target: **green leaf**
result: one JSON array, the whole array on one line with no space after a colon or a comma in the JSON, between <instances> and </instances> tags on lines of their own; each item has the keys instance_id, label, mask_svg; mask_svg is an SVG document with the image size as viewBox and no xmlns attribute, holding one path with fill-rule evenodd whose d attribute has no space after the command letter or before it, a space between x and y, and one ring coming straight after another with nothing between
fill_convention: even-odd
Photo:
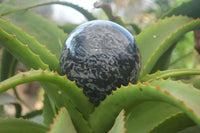
<instances>
[{"instance_id":1,"label":"green leaf","mask_svg":"<svg viewBox=\"0 0 200 133\"><path fill-rule=\"evenodd\" d=\"M130 25L134 31L136 36L137 35L141 32L141 31L140 27L137 25L133 23L130 23L125 25L128 26Z\"/></svg>"},{"instance_id":2,"label":"green leaf","mask_svg":"<svg viewBox=\"0 0 200 133\"><path fill-rule=\"evenodd\" d=\"M2 12L0 16L4 16L12 13L25 10L41 6L48 5L56 4L68 6L78 11L84 15L89 21L97 19L93 16L93 15L83 8L78 6L78 5L72 3L66 2L56 1L52 1L54 2L47 2L39 3L34 5L26 6L28 7L18 8L14 9L3 13Z\"/></svg>"},{"instance_id":3,"label":"green leaf","mask_svg":"<svg viewBox=\"0 0 200 133\"><path fill-rule=\"evenodd\" d=\"M124 126L125 126L125 121L124 120L125 116L125 112L126 111L122 110L117 117L113 126L111 129L108 133L125 133L126 129Z\"/></svg>"},{"instance_id":4,"label":"green leaf","mask_svg":"<svg viewBox=\"0 0 200 133\"><path fill-rule=\"evenodd\" d=\"M73 82L67 79L66 76L61 76L56 73L51 72L47 70L31 70L31 71L20 73L0 83L0 92L6 91L8 89L13 87L14 86L24 83L35 81L48 82L54 84L58 86L54 88L56 93L56 94L53 95L58 95L58 96L62 94L65 95L72 100L73 104L74 102L80 110L81 111L83 111L85 115L92 111L93 110L93 106L88 100L83 93L81 89L76 86L75 82ZM61 90L59 90L59 87L64 88ZM87 106L87 108L84 107Z\"/></svg>"},{"instance_id":5,"label":"green leaf","mask_svg":"<svg viewBox=\"0 0 200 133\"><path fill-rule=\"evenodd\" d=\"M194 87L200 89L200 81L199 83L200 79L198 76L187 80L182 80L183 82L188 83L192 83Z\"/></svg>"},{"instance_id":6,"label":"green leaf","mask_svg":"<svg viewBox=\"0 0 200 133\"><path fill-rule=\"evenodd\" d=\"M173 51L171 60L170 64L170 68L173 69L181 69L186 68L190 69L195 68L197 61L197 54L194 49L194 43L195 45L194 39L194 35L193 31L191 31L187 33L177 42L176 46Z\"/></svg>"},{"instance_id":7,"label":"green leaf","mask_svg":"<svg viewBox=\"0 0 200 133\"><path fill-rule=\"evenodd\" d=\"M40 81L40 83L44 88L47 93L50 100L58 109L62 107L67 107L71 117L71 118L74 123L75 127L78 132L91 132L87 122L84 120L87 119L89 114L93 111L93 106L86 97L83 93L81 89L76 86L75 82L73 82L67 79L66 76L61 76L56 73L51 72L42 70L34 70L27 72L18 74L0 83L0 92L2 92L17 85L28 82L35 81Z\"/></svg>"},{"instance_id":8,"label":"green leaf","mask_svg":"<svg viewBox=\"0 0 200 133\"><path fill-rule=\"evenodd\" d=\"M14 24L18 27L22 29L27 33L34 38L41 44L46 46L48 50L50 50L53 54L57 55L56 56L59 60L61 47L60 42L63 44L66 38L67 37L65 33L54 24L43 18L43 17L36 14L32 12L27 11L23 10L25 11L21 11L10 14L5 16L5 18L9 20L12 24ZM11 6L0 4L0 13L10 10L15 9Z\"/></svg>"},{"instance_id":9,"label":"green leaf","mask_svg":"<svg viewBox=\"0 0 200 133\"><path fill-rule=\"evenodd\" d=\"M169 118L168 118L157 126L158 127L153 128L149 133L174 133L185 129L192 126L195 126L195 123L189 118L188 117L188 116L183 113L178 113L174 115Z\"/></svg>"},{"instance_id":10,"label":"green leaf","mask_svg":"<svg viewBox=\"0 0 200 133\"><path fill-rule=\"evenodd\" d=\"M105 13L110 21L116 22L117 23L125 27L125 25L121 18L118 16L114 16L113 13L112 9L110 4L102 2L95 2L94 5L95 8L102 8L102 9Z\"/></svg>"},{"instance_id":11,"label":"green leaf","mask_svg":"<svg viewBox=\"0 0 200 133\"><path fill-rule=\"evenodd\" d=\"M152 81L150 86L147 82L146 84L129 85L116 90L103 101L100 104L90 116L89 121L90 124L94 131L98 133L103 132L107 132L112 126L114 122L114 120L117 116L119 112L123 109L127 110L138 105L138 103L151 100L152 101L159 101L168 103L173 105L179 108L189 116L193 121L199 125L200 125L200 111L199 113L200 107L199 105L200 101L200 90L196 89L190 85L189 85L179 82L168 80L161 80L157 81Z\"/></svg>"},{"instance_id":12,"label":"green leaf","mask_svg":"<svg viewBox=\"0 0 200 133\"><path fill-rule=\"evenodd\" d=\"M164 79L178 77L190 75L200 75L200 70L198 69L173 69L171 70L159 71L155 73L148 75L147 75L139 81L144 82L150 82L154 80L163 78Z\"/></svg>"},{"instance_id":13,"label":"green leaf","mask_svg":"<svg viewBox=\"0 0 200 133\"><path fill-rule=\"evenodd\" d=\"M1 28L0 29L0 43L11 53L19 60L28 68L30 69L31 67L35 69L41 68L40 67L44 69L48 68L48 66L42 62L40 58L30 50L27 46L22 44L15 36L10 34L6 32ZM14 46L16 47L13 47Z\"/></svg>"},{"instance_id":14,"label":"green leaf","mask_svg":"<svg viewBox=\"0 0 200 133\"><path fill-rule=\"evenodd\" d=\"M194 127L190 127L182 131L178 132L179 133L199 133L200 129L200 127L196 126L192 126Z\"/></svg>"},{"instance_id":15,"label":"green leaf","mask_svg":"<svg viewBox=\"0 0 200 133\"><path fill-rule=\"evenodd\" d=\"M40 83L44 88L47 93L50 100L50 101L54 107L55 112L57 112L58 109L62 107L66 107L67 108L75 127L77 131L77 132L84 133L90 133L91 131L87 121L86 121L88 118L88 116L93 109L93 106L87 99L83 94L82 90L78 88L78 92L76 89L77 86L73 82L71 85L67 83L67 81L64 82L68 84L68 85L63 86L63 84L56 81L55 80L56 84L53 84L41 82ZM45 81L49 81L46 79L50 76L45 75L47 76ZM76 104L78 103L79 105ZM67 92L66 90L67 88ZM80 92L80 96L79 94ZM80 102L79 100L80 98Z\"/></svg>"},{"instance_id":16,"label":"green leaf","mask_svg":"<svg viewBox=\"0 0 200 133\"><path fill-rule=\"evenodd\" d=\"M18 40L19 41L26 46L34 53L40 57L43 62L49 65L50 69L57 71L59 71L59 62L55 56L47 49L45 45L44 46L39 43L36 39L31 36L30 36L23 31L23 30L18 28L14 25L9 22L9 21L2 19L0 19L0 24L2 29L9 34L14 35ZM14 48L18 49L17 47Z\"/></svg>"},{"instance_id":17,"label":"green leaf","mask_svg":"<svg viewBox=\"0 0 200 133\"><path fill-rule=\"evenodd\" d=\"M81 132L91 132L88 130L90 130L87 124L89 124L83 119L88 117L89 112L93 110L93 106L83 94L82 90L77 87L75 83L74 83L70 81L72 84L70 86L66 86L67 82L68 82L67 78L65 76L66 81L62 83L66 84L64 86L59 84L51 84L50 82L46 83L42 82L44 80L40 80L40 83L47 93L47 94L50 98L49 99L53 105L51 106L58 108L63 107L63 106L67 107L71 116L77 131ZM17 40L12 44L15 44L19 46L17 50L5 44L9 50L10 47L12 54L18 57L22 57L19 60L23 62L28 68L32 67L36 70L39 66L40 67L45 70L45 67L39 57L32 52L26 45L24 47L28 49L29 50L25 50L22 46L23 44ZM47 25L50 27L55 27L48 24L47 21L42 19L42 21L39 20L39 18L35 17L29 13L22 13L22 12L17 15L21 14L21 16L16 18L18 19L22 16L26 14L22 20L20 20L28 21L30 25L26 28L32 28L27 31L29 32L33 31L35 34L37 29L37 33L41 30L42 36L44 40L46 38L42 35L46 35L52 32L46 32L48 33L47 34L43 34L42 32L46 31L46 30L43 29L45 26L48 30L52 28L50 28L46 27ZM65 92L66 88L71 88L72 92L71 93ZM55 30L54 29L53 34L56 34L56 38L60 33ZM74 95L81 94L80 96L76 96L71 99L71 97L73 97L73 91L77 94ZM31 57L24 56L20 56L23 52L27 52L24 54L29 55ZM34 60L33 58L30 62L30 57L34 58L34 56L39 58ZM72 89L74 89L75 86L79 92L77 93ZM52 41L48 40L47 41L51 42L52 45L53 46L58 46L58 45L53 44ZM34 26L39 26L38 24L42 23L41 27L36 27ZM84 98L77 102L76 102L80 97ZM59 44L59 52L57 53L59 56L60 48L61 47ZM33 22L37 20L41 22L35 23ZM13 17L13 22L15 23L15 19L14 19L16 16ZM16 23L20 25L21 24L20 22L19 24L17 20ZM24 79L21 79L21 82L23 82ZM51 45L46 45L48 49L48 46L51 46ZM26 25L27 23L21 22ZM33 18L29 18L31 15ZM56 51L56 48L52 50ZM42 74L43 71L42 70L40 74ZM24 82L30 82L28 80ZM85 106L89 106L86 109ZM27 20L25 19L28 18L30 19ZM56 39L53 40L59 40L58 39L54 38ZM30 20L34 18L34 20ZM38 39L41 41L42 39ZM45 78L49 78L48 76ZM80 104L80 107L79 105L75 104ZM85 101L86 103L83 102Z\"/></svg>"},{"instance_id":18,"label":"green leaf","mask_svg":"<svg viewBox=\"0 0 200 133\"><path fill-rule=\"evenodd\" d=\"M11 132L16 133L46 133L49 129L49 128L43 125L38 124L27 120L21 119L0 119L0 132L3 133L13 133Z\"/></svg>"},{"instance_id":19,"label":"green leaf","mask_svg":"<svg viewBox=\"0 0 200 133\"><path fill-rule=\"evenodd\" d=\"M65 109L67 108L61 108L61 111L60 109L59 113L56 118L53 125L52 124L50 133L62 133L66 132L67 133L67 132L72 133L76 133L76 131L74 127L69 114L67 110Z\"/></svg>"},{"instance_id":20,"label":"green leaf","mask_svg":"<svg viewBox=\"0 0 200 133\"><path fill-rule=\"evenodd\" d=\"M7 50L3 48L3 52L1 58L1 70L0 77L0 81L2 81L13 75L14 75L15 71L15 68L17 64L17 62L16 58L13 57Z\"/></svg>"},{"instance_id":21,"label":"green leaf","mask_svg":"<svg viewBox=\"0 0 200 133\"><path fill-rule=\"evenodd\" d=\"M30 119L34 117L42 114L44 112L41 110L34 110L30 112L29 112L21 117L24 119Z\"/></svg>"},{"instance_id":22,"label":"green leaf","mask_svg":"<svg viewBox=\"0 0 200 133\"><path fill-rule=\"evenodd\" d=\"M198 105L200 102L200 90L199 90L195 88L191 85L189 84L185 84L181 82L177 81L165 80L157 80L150 83L151 85L160 87L167 93L180 102L182 104L176 103L171 103L174 104L180 104L176 106L179 106L182 110L182 111L188 115L193 121L199 125L200 125L199 121L200 119L200 106Z\"/></svg>"},{"instance_id":23,"label":"green leaf","mask_svg":"<svg viewBox=\"0 0 200 133\"><path fill-rule=\"evenodd\" d=\"M55 110L54 112L53 107L51 103L50 104L50 100L47 94L45 92L44 94L43 109L43 115L44 121L42 122L46 125L49 125L53 123L53 119L55 115Z\"/></svg>"},{"instance_id":24,"label":"green leaf","mask_svg":"<svg viewBox=\"0 0 200 133\"><path fill-rule=\"evenodd\" d=\"M163 53L157 61L153 68L152 69L150 73L154 73L159 70L164 71L162 70L166 70L169 68L172 52L174 50L174 46L171 46L167 51Z\"/></svg>"},{"instance_id":25,"label":"green leaf","mask_svg":"<svg viewBox=\"0 0 200 133\"><path fill-rule=\"evenodd\" d=\"M63 29L65 33L69 33L68 34L72 32L78 25L76 24L65 24L67 25L63 25L59 26L59 28Z\"/></svg>"},{"instance_id":26,"label":"green leaf","mask_svg":"<svg viewBox=\"0 0 200 133\"><path fill-rule=\"evenodd\" d=\"M184 2L179 6L175 8L170 8L172 9L163 16L161 17L163 18L167 16L178 15L186 15L190 17L197 18L199 18L200 16L199 11L200 13L200 7L199 9L200 1L198 0L191 0L187 2Z\"/></svg>"},{"instance_id":27,"label":"green leaf","mask_svg":"<svg viewBox=\"0 0 200 133\"><path fill-rule=\"evenodd\" d=\"M141 78L147 74L151 72L152 69L158 60L171 46L177 42L179 38L187 32L194 29L200 28L200 19L194 20L192 22L192 19L184 16L172 16L174 17L163 19L165 20L161 20L144 30L137 36L135 38L138 44L141 53L142 59L143 68L139 78Z\"/></svg>"},{"instance_id":28,"label":"green leaf","mask_svg":"<svg viewBox=\"0 0 200 133\"><path fill-rule=\"evenodd\" d=\"M165 121L166 118L170 117L178 112L180 112L180 109L167 103L155 101L148 101L146 102L138 103L138 105L130 109L129 113L127 113L126 118L126 126L127 132L125 133L132 133L133 131L137 131L137 133L145 133L149 132L152 128L157 127L157 125L164 121Z\"/></svg>"}]
</instances>

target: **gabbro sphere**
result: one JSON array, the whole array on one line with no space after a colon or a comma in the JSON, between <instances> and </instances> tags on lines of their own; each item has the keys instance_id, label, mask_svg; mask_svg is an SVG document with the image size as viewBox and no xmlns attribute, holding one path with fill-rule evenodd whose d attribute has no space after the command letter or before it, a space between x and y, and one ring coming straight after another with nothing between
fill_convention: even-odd
<instances>
[{"instance_id":1,"label":"gabbro sphere","mask_svg":"<svg viewBox=\"0 0 200 133\"><path fill-rule=\"evenodd\" d=\"M63 46L61 55L60 60L60 68L62 75L67 75L68 79L73 81L75 80L78 87L83 89L84 94L88 97L90 101L96 105L98 105L100 101L104 100L106 96L112 93L112 90L114 90L122 85L128 85L129 82L136 83L138 77L140 72L141 66L141 58L140 53L138 47L134 38L126 29L119 25L113 22L102 20L97 20L88 22L77 27L68 37Z\"/></svg>"}]
</instances>

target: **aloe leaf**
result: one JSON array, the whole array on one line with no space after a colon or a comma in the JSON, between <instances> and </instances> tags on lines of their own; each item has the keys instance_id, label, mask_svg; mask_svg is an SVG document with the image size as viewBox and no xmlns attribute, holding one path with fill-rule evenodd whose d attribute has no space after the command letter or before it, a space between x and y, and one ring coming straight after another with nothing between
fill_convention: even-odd
<instances>
[{"instance_id":1,"label":"aloe leaf","mask_svg":"<svg viewBox=\"0 0 200 133\"><path fill-rule=\"evenodd\" d=\"M164 79L177 77L191 75L200 75L200 70L198 69L173 69L171 70L159 71L155 73L148 75L147 75L139 81L144 82L150 82L154 80L163 78Z\"/></svg>"},{"instance_id":2,"label":"aloe leaf","mask_svg":"<svg viewBox=\"0 0 200 133\"><path fill-rule=\"evenodd\" d=\"M48 66L42 62L40 58L31 51L27 46L22 44L15 36L16 35L7 34L9 33L5 32L1 27L0 29L0 43L11 53L19 60L28 68L30 69L32 66L34 69L38 69L40 67L44 69L48 68Z\"/></svg>"},{"instance_id":3,"label":"aloe leaf","mask_svg":"<svg viewBox=\"0 0 200 133\"><path fill-rule=\"evenodd\" d=\"M60 109L59 113L54 121L53 125L51 127L50 133L64 133L62 132L76 133L76 131L74 127L69 114L67 110L65 109L67 108L61 108L61 111Z\"/></svg>"},{"instance_id":4,"label":"aloe leaf","mask_svg":"<svg viewBox=\"0 0 200 133\"><path fill-rule=\"evenodd\" d=\"M51 105L50 100L47 94L46 95L46 91L44 94L43 109L43 114L42 114L44 119L43 122L45 125L49 125L53 123L53 119L55 115L55 112L54 112L52 104Z\"/></svg>"},{"instance_id":5,"label":"aloe leaf","mask_svg":"<svg viewBox=\"0 0 200 133\"><path fill-rule=\"evenodd\" d=\"M59 28L63 29L65 33L69 34L70 33L79 25L76 24L65 24L67 25L63 25L59 26Z\"/></svg>"},{"instance_id":6,"label":"aloe leaf","mask_svg":"<svg viewBox=\"0 0 200 133\"><path fill-rule=\"evenodd\" d=\"M195 45L194 39L194 35L193 31L191 31L187 33L182 37L181 38L177 43L172 54L172 58L169 60L171 60L170 64L170 68L173 69L175 68L176 69L188 68L192 69L190 68L195 68L197 57L196 59L197 55L197 54L194 49L194 43ZM183 63L184 62L186 63Z\"/></svg>"},{"instance_id":7,"label":"aloe leaf","mask_svg":"<svg viewBox=\"0 0 200 133\"><path fill-rule=\"evenodd\" d=\"M44 46L39 43L36 39L26 34L23 30L18 28L12 24L10 22L3 19L0 19L0 24L2 29L6 32L10 34L15 35L18 40L25 45L30 48L30 50L40 57L43 62L49 65L50 69L57 71L59 71L59 63L56 57L47 49L45 45Z\"/></svg>"},{"instance_id":8,"label":"aloe leaf","mask_svg":"<svg viewBox=\"0 0 200 133\"><path fill-rule=\"evenodd\" d=\"M171 65L173 69L173 65L175 65L181 61L184 62L185 60L188 61L187 59L189 59L187 58L191 59L191 57L194 53L192 49L191 51L190 51L187 53L182 55L172 62L170 63L170 67ZM183 65L181 62L181 67ZM187 66L186 68L188 68ZM191 64L191 63L190 62L190 64ZM186 65L187 65L187 64L186 63ZM185 66L184 67L185 69ZM177 67L176 66L176 68L177 68Z\"/></svg>"},{"instance_id":9,"label":"aloe leaf","mask_svg":"<svg viewBox=\"0 0 200 133\"><path fill-rule=\"evenodd\" d=\"M36 116L41 115L43 111L41 110L34 110L30 112L29 112L21 117L24 119L30 119Z\"/></svg>"},{"instance_id":10,"label":"aloe leaf","mask_svg":"<svg viewBox=\"0 0 200 133\"><path fill-rule=\"evenodd\" d=\"M186 15L190 17L197 18L199 18L200 16L199 11L200 13L200 7L199 9L200 1L198 0L191 0L187 2L184 2L179 6L175 8L171 8L171 10L161 17L163 18L167 16L178 15Z\"/></svg>"},{"instance_id":11,"label":"aloe leaf","mask_svg":"<svg viewBox=\"0 0 200 133\"><path fill-rule=\"evenodd\" d=\"M66 76L61 76L56 73L48 71L49 70L31 70L31 71L20 73L0 83L0 92L6 91L8 89L13 87L14 86L24 83L35 81L47 82L52 83L57 85L57 87L53 88L57 90L58 91L54 91L59 95L62 94L69 95L66 97L70 97L75 104L78 105L77 107L86 114L92 111L93 107L93 106L88 100L83 93L81 89L76 86L75 82L73 82L67 79ZM59 90L59 87L63 88L63 90ZM87 106L87 108L84 107ZM55 93L54 95L56 95Z\"/></svg>"},{"instance_id":12,"label":"aloe leaf","mask_svg":"<svg viewBox=\"0 0 200 133\"><path fill-rule=\"evenodd\" d=\"M32 36L41 44L46 46L48 50L49 50L54 54L56 55L57 59L59 59L60 55L61 46L59 45L60 43L58 42L64 43L64 41L66 38L66 34L54 24L40 16L32 12L26 11L18 11L20 12L13 13L5 16L6 20L7 19L13 24L22 29L28 34L31 36ZM11 6L0 4L0 13L13 9L13 7Z\"/></svg>"},{"instance_id":13,"label":"aloe leaf","mask_svg":"<svg viewBox=\"0 0 200 133\"><path fill-rule=\"evenodd\" d=\"M2 81L14 75L15 73L17 62L18 62L16 58L11 55L4 47L3 50L3 51L1 63L1 72L0 76L1 80ZM13 88L14 93L17 100L24 104L26 107L30 109L30 108L19 96L15 88ZM14 105L17 107L18 107L18 105Z\"/></svg>"},{"instance_id":14,"label":"aloe leaf","mask_svg":"<svg viewBox=\"0 0 200 133\"><path fill-rule=\"evenodd\" d=\"M95 8L102 8L102 9L105 13L110 21L111 21L115 22L123 26L125 26L124 22L122 20L119 16L114 16L113 13L111 6L107 3L101 2L103 3L99 2L95 2L94 5Z\"/></svg>"},{"instance_id":15,"label":"aloe leaf","mask_svg":"<svg viewBox=\"0 0 200 133\"><path fill-rule=\"evenodd\" d=\"M88 124L85 120L88 116L93 110L93 106L85 96L80 88L77 87L75 83L67 79L66 76L61 76L56 73L50 72L51 71L37 70L33 70L24 73L20 73L0 83L0 92L6 91L8 89L20 84L29 82L34 81L40 81L40 83L44 88L48 95L50 102L58 108L64 107L68 108L68 110L76 128L78 132L90 132L91 129L89 128Z\"/></svg>"},{"instance_id":16,"label":"aloe leaf","mask_svg":"<svg viewBox=\"0 0 200 133\"><path fill-rule=\"evenodd\" d=\"M200 27L200 19L194 20L192 22L192 19L185 16L172 16L171 18L167 18L163 20L161 20L156 23L152 25L148 28L144 30L137 36L135 38L138 44L142 56L142 60L143 68L139 78L141 78L147 74L150 73L155 64L158 60L160 56L161 56L183 35L187 32L191 30L196 29Z\"/></svg>"},{"instance_id":17,"label":"aloe leaf","mask_svg":"<svg viewBox=\"0 0 200 133\"><path fill-rule=\"evenodd\" d=\"M198 105L200 101L200 90L199 90L195 88L191 85L189 84L185 84L181 82L179 82L168 80L157 80L150 83L150 84L154 86L159 86L166 92L167 90L167 93L178 100L178 101L182 103L179 106L182 110L185 113L196 123L199 125L200 113L200 106ZM186 98L187 97L189 98ZM183 107L184 106L186 107Z\"/></svg>"},{"instance_id":18,"label":"aloe leaf","mask_svg":"<svg viewBox=\"0 0 200 133\"><path fill-rule=\"evenodd\" d=\"M47 2L39 3L25 7L21 8L17 8L3 13L2 12L0 16L4 16L9 14L12 13L20 11L29 9L41 6L48 5L56 4L68 6L78 11L84 15L90 22L90 20L94 20L96 19L93 15L83 8L75 4L67 2L56 1L52 2Z\"/></svg>"},{"instance_id":19,"label":"aloe leaf","mask_svg":"<svg viewBox=\"0 0 200 133\"><path fill-rule=\"evenodd\" d=\"M150 131L151 129L155 127L162 122L166 120L166 118L168 118L180 111L178 108L167 103L155 101L146 101L148 102L143 102L134 107L130 109L129 113L127 113L126 118L126 126L127 132L125 133L132 133L133 131L137 131L137 133L146 133Z\"/></svg>"},{"instance_id":20,"label":"aloe leaf","mask_svg":"<svg viewBox=\"0 0 200 133\"><path fill-rule=\"evenodd\" d=\"M17 61L16 58L13 57L7 50L3 48L3 53L1 59L2 57L1 62L1 70L0 77L0 81L2 81L13 75L14 75L16 66L17 65Z\"/></svg>"},{"instance_id":21,"label":"aloe leaf","mask_svg":"<svg viewBox=\"0 0 200 133\"><path fill-rule=\"evenodd\" d=\"M3 133L12 133L10 132L19 133L46 133L49 129L49 128L43 125L38 124L30 121L29 120L19 119L0 119L0 132Z\"/></svg>"},{"instance_id":22,"label":"aloe leaf","mask_svg":"<svg viewBox=\"0 0 200 133\"><path fill-rule=\"evenodd\" d=\"M193 84L194 87L200 89L200 81L199 83L200 79L198 76L187 80L181 80L185 83L189 83Z\"/></svg>"},{"instance_id":23,"label":"aloe leaf","mask_svg":"<svg viewBox=\"0 0 200 133\"><path fill-rule=\"evenodd\" d=\"M133 23L126 24L128 27L130 25L134 31L137 36L141 31L140 27L137 25Z\"/></svg>"},{"instance_id":24,"label":"aloe leaf","mask_svg":"<svg viewBox=\"0 0 200 133\"><path fill-rule=\"evenodd\" d=\"M167 51L163 53L157 61L153 68L152 69L150 73L154 73L159 70L161 71L166 70L168 69L170 64L172 53L174 49L174 46L171 46Z\"/></svg>"},{"instance_id":25,"label":"aloe leaf","mask_svg":"<svg viewBox=\"0 0 200 133\"><path fill-rule=\"evenodd\" d=\"M109 132L107 133L125 133L126 132L125 123L124 118L125 120L125 112L126 111L122 110L117 117L113 126Z\"/></svg>"},{"instance_id":26,"label":"aloe leaf","mask_svg":"<svg viewBox=\"0 0 200 133\"><path fill-rule=\"evenodd\" d=\"M41 86L42 85L50 98L50 102L58 108L64 107L68 108L71 117L77 131L81 132L90 132L90 129L87 122L83 118L87 119L89 113L93 111L93 106L85 96L82 91L81 89L76 86L75 82L70 81L65 77L67 76L60 76L56 73L51 72L42 70L32 70L32 71L21 73L4 81L0 83L2 88L1 87L0 92L4 91L10 88L19 84L20 84L33 81L40 81ZM50 84L53 83L55 84Z\"/></svg>"},{"instance_id":27,"label":"aloe leaf","mask_svg":"<svg viewBox=\"0 0 200 133\"><path fill-rule=\"evenodd\" d=\"M178 113L174 115L169 118L168 118L164 121L158 125L150 131L148 132L151 133L167 133L171 132L170 133L174 132L174 133L185 129L189 127L195 126L195 123L189 118L188 117L188 116L183 113Z\"/></svg>"},{"instance_id":28,"label":"aloe leaf","mask_svg":"<svg viewBox=\"0 0 200 133\"><path fill-rule=\"evenodd\" d=\"M177 132L179 133L199 133L200 129L200 127L196 126L191 126L193 127L190 127L182 131Z\"/></svg>"},{"instance_id":29,"label":"aloe leaf","mask_svg":"<svg viewBox=\"0 0 200 133\"><path fill-rule=\"evenodd\" d=\"M88 119L88 114L91 112L87 112L88 110L91 111L93 110L90 108L91 103L90 102L88 106L87 102L85 105L84 103L84 99L82 99L83 101L79 102L80 105L76 105L76 103L74 103L74 99L72 99L70 94L72 93L73 94L72 92L67 94L67 93L62 90L69 89L69 87L60 87L62 86L52 84L48 83L40 82L40 84L44 87L45 91L46 93L47 91L48 96L51 101L52 105L54 105L54 109L56 113L58 108L64 107L68 108L68 111L71 117L73 123L77 131L77 132L84 133L90 133L91 131L90 126L89 128L88 122L84 119ZM78 99L82 97L80 96L76 97L73 98ZM83 109L80 108L84 106L84 109L82 108ZM74 93L76 92L74 89ZM90 101L86 101L88 102ZM75 87L75 84L74 85ZM73 90L73 87L72 88Z\"/></svg>"},{"instance_id":30,"label":"aloe leaf","mask_svg":"<svg viewBox=\"0 0 200 133\"><path fill-rule=\"evenodd\" d=\"M200 111L199 113L200 108L199 104L200 100L200 92L199 90L194 88L190 85L189 85L179 82L168 80L161 80L157 81L152 81L150 86L148 83L144 84L140 84L134 85L129 84L128 86L124 87L123 86L115 91L110 95L103 101L100 104L90 116L89 121L90 124L94 131L98 133L99 132L105 132L109 130L112 126L114 122L114 119L122 109L128 110L126 109L137 106L138 104L139 103L151 100L152 101L160 101L168 103L173 105L179 108L184 112L196 123L200 126Z\"/></svg>"}]
</instances>

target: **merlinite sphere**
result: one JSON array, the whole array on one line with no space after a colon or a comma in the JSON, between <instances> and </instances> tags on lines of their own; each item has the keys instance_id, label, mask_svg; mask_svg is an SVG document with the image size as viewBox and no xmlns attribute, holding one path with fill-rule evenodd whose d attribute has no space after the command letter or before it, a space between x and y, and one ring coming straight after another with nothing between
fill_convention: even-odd
<instances>
[{"instance_id":1,"label":"merlinite sphere","mask_svg":"<svg viewBox=\"0 0 200 133\"><path fill-rule=\"evenodd\" d=\"M129 82L136 83L141 69L141 58L139 50L135 40L131 33L121 26L115 23L110 21L100 20L95 20L86 23L79 26L69 35L64 44L62 50L60 60L60 66L61 74L64 75L66 74L69 80L76 81L76 83L79 88L83 88L84 93L94 105L99 105L100 101L104 100L106 96L112 93L112 90L114 90L122 85L126 86Z\"/></svg>"}]
</instances>

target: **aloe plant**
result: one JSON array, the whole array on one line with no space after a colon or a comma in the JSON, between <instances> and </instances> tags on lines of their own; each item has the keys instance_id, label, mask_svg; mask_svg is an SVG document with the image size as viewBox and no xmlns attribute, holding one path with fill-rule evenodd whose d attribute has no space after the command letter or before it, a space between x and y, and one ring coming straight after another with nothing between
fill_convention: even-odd
<instances>
[{"instance_id":1,"label":"aloe plant","mask_svg":"<svg viewBox=\"0 0 200 133\"><path fill-rule=\"evenodd\" d=\"M16 9L11 6L0 4L0 43L3 47L2 62L1 61L0 105L10 103L16 103L14 99L10 100L10 96L6 97L5 91L21 84L34 81L38 81L44 90L44 104L42 116L44 120L42 124L30 121L24 118L30 118L42 112L40 111L33 111L23 117L20 113L20 105L17 104L16 109L17 118L0 118L0 132L8 133L13 132L27 132L31 133L40 132L47 132L56 133L67 132L74 133L78 132L83 133L134 133L144 133L148 132L153 133L173 132L188 133L200 131L200 86L199 81L200 69L168 69L170 61L170 54L181 37L187 32L200 29L199 8L200 0L190 0L175 8L172 9L154 24L141 31L135 38L141 53L143 66L137 84L130 83L126 86L122 86L114 91L103 100L97 107L93 105L83 93L82 89L78 88L75 82L70 80L65 76L60 76L59 61L61 48L67 36L60 27L53 24L47 20L27 10L42 5L58 4L71 7L83 14L89 21L96 19L91 13L76 5L66 2L47 2ZM124 26L128 25L118 17L114 17L107 4L97 5L108 12L108 18ZM22 62L28 70L27 72L21 72L15 74L16 65L18 61ZM183 79L182 76L190 76L190 79ZM2 116L3 112L0 112L0 116Z\"/></svg>"}]
</instances>

